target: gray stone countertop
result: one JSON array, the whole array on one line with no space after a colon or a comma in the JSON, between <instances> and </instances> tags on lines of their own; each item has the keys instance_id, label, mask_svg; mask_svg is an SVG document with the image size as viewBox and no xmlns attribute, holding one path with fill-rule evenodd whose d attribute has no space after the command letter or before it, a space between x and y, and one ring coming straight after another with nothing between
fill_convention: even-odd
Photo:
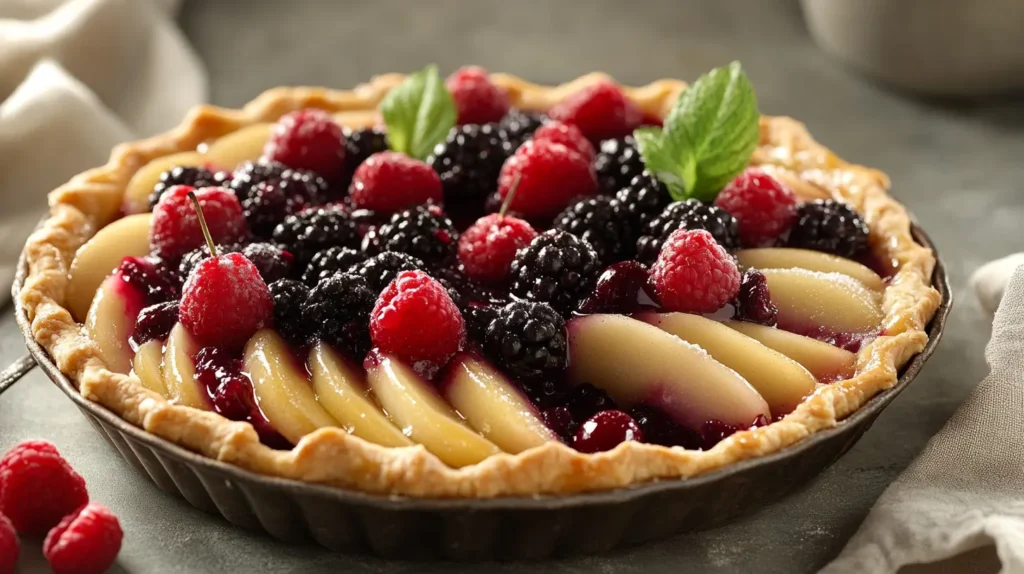
<instances>
[{"instance_id":1,"label":"gray stone countertop","mask_svg":"<svg viewBox=\"0 0 1024 574\"><path fill-rule=\"evenodd\" d=\"M494 572L812 572L836 555L883 490L913 458L987 372L982 352L991 328L967 288L968 275L985 261L1021 249L1019 225L1024 218L1024 103L944 104L909 99L867 82L832 62L810 42L795 2L782 0L548 1L456 1L194 0L185 4L180 22L210 69L213 103L236 107L273 85L304 84L349 87L380 72L413 70L435 61L445 73L470 62L545 83L564 81L593 70L604 70L625 83L638 84L662 77L693 78L712 67L740 59L756 86L763 113L796 116L843 158L885 170L893 180L893 194L906 204L933 238L948 267L957 301L941 347L914 383L882 415L853 450L800 492L747 518L723 527L601 556L536 564L488 566ZM367 557L334 555L313 547L288 546L237 530L157 489L120 458L41 372L35 371L0 399L0 452L28 437L52 439L86 478L93 498L113 508L120 516L127 534L117 567L124 572L383 572L480 571L478 566L389 562ZM25 350L9 309L0 321L0 359L7 365ZM47 572L36 545L27 545L19 572Z\"/></svg>"}]
</instances>

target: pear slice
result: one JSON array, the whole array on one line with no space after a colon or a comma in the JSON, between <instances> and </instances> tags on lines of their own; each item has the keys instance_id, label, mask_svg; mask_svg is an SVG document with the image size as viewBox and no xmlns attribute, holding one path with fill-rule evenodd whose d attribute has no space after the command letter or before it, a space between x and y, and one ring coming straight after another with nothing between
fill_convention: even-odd
<instances>
[{"instance_id":1,"label":"pear slice","mask_svg":"<svg viewBox=\"0 0 1024 574\"><path fill-rule=\"evenodd\" d=\"M178 166L203 166L208 160L205 156L197 152L190 151L178 153L156 158L138 170L126 186L124 197L123 211L127 214L146 213L149 209L149 198L162 173Z\"/></svg>"},{"instance_id":2,"label":"pear slice","mask_svg":"<svg viewBox=\"0 0 1024 574\"><path fill-rule=\"evenodd\" d=\"M726 321L724 325L759 341L763 344L789 357L804 366L819 382L826 383L844 379L854 375L856 364L856 355L849 351L818 340L779 329L753 323L738 321Z\"/></svg>"},{"instance_id":3,"label":"pear slice","mask_svg":"<svg viewBox=\"0 0 1024 574\"><path fill-rule=\"evenodd\" d=\"M396 359L385 355L371 356L367 375L369 386L393 422L415 441L434 454L446 464L456 468L474 464L502 451L496 445L469 428L452 408L439 397L434 389L407 365Z\"/></svg>"},{"instance_id":4,"label":"pear slice","mask_svg":"<svg viewBox=\"0 0 1024 574\"><path fill-rule=\"evenodd\" d=\"M244 162L258 159L262 154L264 145L268 139L273 125L268 122L251 125L234 132L225 135L209 144L205 155L208 161L228 169L233 169Z\"/></svg>"},{"instance_id":5,"label":"pear slice","mask_svg":"<svg viewBox=\"0 0 1024 574\"><path fill-rule=\"evenodd\" d=\"M125 257L133 256L140 257L148 254L150 250L149 239L149 232L152 215L147 213L124 217L99 230L95 236L79 248L70 266L68 283L65 301L75 320L80 322L84 320L96 292L103 280L117 268Z\"/></svg>"},{"instance_id":6,"label":"pear slice","mask_svg":"<svg viewBox=\"0 0 1024 574\"><path fill-rule=\"evenodd\" d=\"M466 420L471 427L506 452L515 454L551 441L559 440L555 434L544 424L535 408L504 375L483 361L468 355L461 355L452 360L444 390L445 395L449 402Z\"/></svg>"},{"instance_id":7,"label":"pear slice","mask_svg":"<svg viewBox=\"0 0 1024 574\"><path fill-rule=\"evenodd\" d=\"M167 398L168 392L163 377L162 367L163 355L163 345L161 341L151 340L140 346L135 355L132 365L132 369L144 387L157 393Z\"/></svg>"},{"instance_id":8,"label":"pear slice","mask_svg":"<svg viewBox=\"0 0 1024 574\"><path fill-rule=\"evenodd\" d=\"M856 279L873 291L882 291L885 287L884 280L876 273L869 268L855 261L818 251L794 248L757 248L741 250L737 253L737 258L741 266L759 269L780 269L797 268L826 273L840 273Z\"/></svg>"},{"instance_id":9,"label":"pear slice","mask_svg":"<svg viewBox=\"0 0 1024 574\"><path fill-rule=\"evenodd\" d=\"M287 344L273 330L265 329L256 333L247 343L244 353L244 364L250 376L259 406L273 427L291 443L296 444L306 435L320 428L341 426L317 401L312 386L305 373L300 370Z\"/></svg>"},{"instance_id":10,"label":"pear slice","mask_svg":"<svg viewBox=\"0 0 1024 574\"><path fill-rule=\"evenodd\" d=\"M778 326L792 332L809 334L822 331L828 334L866 334L878 331L883 317L879 302L879 294L870 290L857 280L839 273L824 273L798 269L764 269L771 299L778 309Z\"/></svg>"},{"instance_id":11,"label":"pear slice","mask_svg":"<svg viewBox=\"0 0 1024 574\"><path fill-rule=\"evenodd\" d=\"M209 398L206 390L196 378L194 357L200 348L198 344L182 324L178 323L172 328L165 345L163 368L164 382L168 399L181 405L204 410L210 410Z\"/></svg>"},{"instance_id":12,"label":"pear slice","mask_svg":"<svg viewBox=\"0 0 1024 574\"><path fill-rule=\"evenodd\" d=\"M350 364L333 349L321 341L311 350L308 363L312 374L313 388L320 403L348 432L375 444L391 447L409 446L415 444L394 425L368 395L364 372Z\"/></svg>"},{"instance_id":13,"label":"pear slice","mask_svg":"<svg viewBox=\"0 0 1024 574\"><path fill-rule=\"evenodd\" d=\"M799 363L751 338L716 321L697 315L682 313L640 313L637 318L704 349L715 359L735 371L752 385L767 402L773 416L777 417L791 412L803 399L814 391L816 384L814 376Z\"/></svg>"},{"instance_id":14,"label":"pear slice","mask_svg":"<svg viewBox=\"0 0 1024 574\"><path fill-rule=\"evenodd\" d=\"M88 337L97 344L100 356L110 371L126 374L131 370L131 362L134 355L129 339L134 329L138 314L144 306L145 296L130 284L124 281L119 272L108 276L101 284L94 297L86 315L85 328Z\"/></svg>"},{"instance_id":15,"label":"pear slice","mask_svg":"<svg viewBox=\"0 0 1024 574\"><path fill-rule=\"evenodd\" d=\"M570 366L569 381L577 384L587 382L606 391L621 407L628 408L640 403L646 403L661 409L682 425L699 430L708 421L715 420L741 428L752 424L759 415L770 417L768 405L754 387L734 371L717 361L702 349L646 323L625 316L597 314L571 319L568 325Z\"/></svg>"}]
</instances>

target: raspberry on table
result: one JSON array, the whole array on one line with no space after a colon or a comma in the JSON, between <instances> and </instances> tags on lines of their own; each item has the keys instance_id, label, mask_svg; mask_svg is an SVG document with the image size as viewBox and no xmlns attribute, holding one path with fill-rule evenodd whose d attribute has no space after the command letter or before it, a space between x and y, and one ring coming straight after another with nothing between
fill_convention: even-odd
<instances>
[{"instance_id":1,"label":"raspberry on table","mask_svg":"<svg viewBox=\"0 0 1024 574\"><path fill-rule=\"evenodd\" d=\"M821 199L799 205L796 212L796 222L792 228L788 241L789 246L832 253L841 257L852 258L866 251L868 246L869 230L868 226L856 211L848 205L838 201Z\"/></svg>"},{"instance_id":2,"label":"raspberry on table","mask_svg":"<svg viewBox=\"0 0 1024 574\"><path fill-rule=\"evenodd\" d=\"M540 127L534 132L533 139L549 141L562 144L583 156L588 161L593 161L596 153L593 145L576 126L556 121L550 121Z\"/></svg>"},{"instance_id":3,"label":"raspberry on table","mask_svg":"<svg viewBox=\"0 0 1024 574\"><path fill-rule=\"evenodd\" d=\"M555 218L554 228L565 230L588 243L596 252L600 261L606 265L625 259L631 256L633 250L634 236L617 200L603 195L577 202L571 205Z\"/></svg>"},{"instance_id":4,"label":"raspberry on table","mask_svg":"<svg viewBox=\"0 0 1024 574\"><path fill-rule=\"evenodd\" d=\"M756 168L749 168L724 187L715 200L715 205L729 212L736 219L742 244L746 247L757 247L771 244L792 225L796 217L797 198L793 192L776 179Z\"/></svg>"},{"instance_id":5,"label":"raspberry on table","mask_svg":"<svg viewBox=\"0 0 1024 574\"><path fill-rule=\"evenodd\" d=\"M389 146L385 128L380 126L373 126L354 130L349 128L343 128L346 142L345 171L349 180L356 170L367 158L376 153L387 151Z\"/></svg>"},{"instance_id":6,"label":"raspberry on table","mask_svg":"<svg viewBox=\"0 0 1024 574\"><path fill-rule=\"evenodd\" d=\"M296 111L285 115L277 121L263 150L263 157L282 163L294 169L312 170L329 181L339 181L344 173L346 152L345 137L342 129L328 112L311 108Z\"/></svg>"},{"instance_id":7,"label":"raspberry on table","mask_svg":"<svg viewBox=\"0 0 1024 574\"><path fill-rule=\"evenodd\" d=\"M488 358L513 379L525 384L536 383L546 380L559 381L568 363L568 351L565 319L547 304L524 301L514 301L497 310L494 316L485 328L483 349Z\"/></svg>"},{"instance_id":8,"label":"raspberry on table","mask_svg":"<svg viewBox=\"0 0 1024 574\"><path fill-rule=\"evenodd\" d=\"M569 233L562 230L552 229L538 236L526 247L519 250L510 267L511 293L515 296L527 300L549 304L558 312L567 315L576 310L579 304L593 290L600 267L597 254L589 244Z\"/></svg>"},{"instance_id":9,"label":"raspberry on table","mask_svg":"<svg viewBox=\"0 0 1024 574\"><path fill-rule=\"evenodd\" d=\"M316 253L302 275L303 282L312 287L316 286L321 280L337 273L353 272L357 266L365 260L365 256L359 251L346 247L339 247L335 246Z\"/></svg>"},{"instance_id":10,"label":"raspberry on table","mask_svg":"<svg viewBox=\"0 0 1024 574\"><path fill-rule=\"evenodd\" d=\"M503 164L513 150L512 145L506 139L506 134L494 123L457 126L451 129L445 140L436 146L427 161L439 175L443 186L446 205L453 206L464 203L479 204L490 194L498 190L498 178Z\"/></svg>"},{"instance_id":11,"label":"raspberry on table","mask_svg":"<svg viewBox=\"0 0 1024 574\"><path fill-rule=\"evenodd\" d=\"M597 175L601 192L608 195L615 195L635 181L637 177L646 174L648 179L642 182L645 185L658 186L664 189L663 185L645 171L645 166L635 140L631 134L621 138L614 138L603 140L594 159L594 168ZM668 193L666 189L663 196L668 197Z\"/></svg>"},{"instance_id":12,"label":"raspberry on table","mask_svg":"<svg viewBox=\"0 0 1024 574\"><path fill-rule=\"evenodd\" d=\"M196 188L224 186L231 178L231 172L213 171L203 166L177 166L162 173L149 198L149 208L151 212L168 189L177 185L185 185Z\"/></svg>"},{"instance_id":13,"label":"raspberry on table","mask_svg":"<svg viewBox=\"0 0 1024 574\"><path fill-rule=\"evenodd\" d=\"M0 574L14 574L14 570L17 564L20 551L20 541L17 533L11 521L4 515L0 513Z\"/></svg>"},{"instance_id":14,"label":"raspberry on table","mask_svg":"<svg viewBox=\"0 0 1024 574\"><path fill-rule=\"evenodd\" d=\"M359 244L359 237L354 223L348 213L341 206L326 206L306 210L287 217L275 228L272 236L273 242L294 255L296 268L303 269L317 252L333 246L350 247L356 248Z\"/></svg>"},{"instance_id":15,"label":"raspberry on table","mask_svg":"<svg viewBox=\"0 0 1024 574\"><path fill-rule=\"evenodd\" d=\"M739 227L735 218L728 212L721 208L703 203L695 199L671 203L656 217L650 221L636 243L637 259L644 263L652 263L657 259L664 241L677 229L703 229L709 232L719 244L727 250L732 251L739 247Z\"/></svg>"},{"instance_id":16,"label":"raspberry on table","mask_svg":"<svg viewBox=\"0 0 1024 574\"><path fill-rule=\"evenodd\" d=\"M48 533L43 544L43 553L55 574L101 574L107 571L114 562L121 548L123 533L121 526L115 514L103 505L93 502L70 514Z\"/></svg>"},{"instance_id":17,"label":"raspberry on table","mask_svg":"<svg viewBox=\"0 0 1024 574\"><path fill-rule=\"evenodd\" d=\"M52 444L45 441L34 440L21 443L6 453L0 461L0 514L5 515L20 533L28 535L42 535L57 524L65 516L86 504L89 499L84 479L63 459Z\"/></svg>"},{"instance_id":18,"label":"raspberry on table","mask_svg":"<svg viewBox=\"0 0 1024 574\"><path fill-rule=\"evenodd\" d=\"M459 234L453 223L438 205L421 205L394 214L389 222L379 227L371 241L364 240L364 251L374 252L381 251L395 251L407 253L429 264L437 264L456 255Z\"/></svg>"},{"instance_id":19,"label":"raspberry on table","mask_svg":"<svg viewBox=\"0 0 1024 574\"><path fill-rule=\"evenodd\" d=\"M198 264L184 285L179 315L179 320L201 346L218 346L233 350L240 350L255 332L271 324L273 317L273 301L269 290L255 265L240 253L233 253L203 260Z\"/></svg>"},{"instance_id":20,"label":"raspberry on table","mask_svg":"<svg viewBox=\"0 0 1024 574\"><path fill-rule=\"evenodd\" d=\"M426 264L421 260L406 253L390 251L386 251L369 258L360 264L356 272L366 280L370 288L376 293L382 292L401 271L426 270Z\"/></svg>"},{"instance_id":21,"label":"raspberry on table","mask_svg":"<svg viewBox=\"0 0 1024 574\"><path fill-rule=\"evenodd\" d=\"M470 124L481 124L499 121L509 111L509 99L505 89L494 84L490 79L485 69L477 66L468 66L460 68L446 79L446 86L452 96L457 112L457 123L461 125Z\"/></svg>"},{"instance_id":22,"label":"raspberry on table","mask_svg":"<svg viewBox=\"0 0 1024 574\"><path fill-rule=\"evenodd\" d=\"M559 143L540 140L530 140L522 145L504 164L500 172L498 189L501 200L505 199L514 187L515 193L509 205L510 210L520 213L531 219L547 219L555 216L574 199L596 195L598 190L596 176L590 162L573 150Z\"/></svg>"},{"instance_id":23,"label":"raspberry on table","mask_svg":"<svg viewBox=\"0 0 1024 574\"><path fill-rule=\"evenodd\" d=\"M526 247L538 234L528 222L515 217L492 214L480 219L464 231L459 240L458 247L459 259L467 276L478 281L489 282L500 282L508 277L511 264L519 248Z\"/></svg>"},{"instance_id":24,"label":"raspberry on table","mask_svg":"<svg viewBox=\"0 0 1024 574\"><path fill-rule=\"evenodd\" d=\"M620 86L610 81L605 80L590 85L573 94L549 110L549 115L551 119L575 125L592 141L598 141L610 138L622 137L630 134L643 122L643 112L623 91Z\"/></svg>"},{"instance_id":25,"label":"raspberry on table","mask_svg":"<svg viewBox=\"0 0 1024 574\"><path fill-rule=\"evenodd\" d=\"M370 317L370 331L373 344L385 353L390 353L410 362L424 361L441 366L460 350L465 338L465 327L462 315L445 288L437 281L421 271L403 271L386 287L377 300Z\"/></svg>"},{"instance_id":26,"label":"raspberry on table","mask_svg":"<svg viewBox=\"0 0 1024 574\"><path fill-rule=\"evenodd\" d=\"M427 164L398 152L384 151L372 155L355 170L349 190L349 199L354 208L371 210L382 213L394 213L421 204L429 202L440 203L443 199L442 181L436 172Z\"/></svg>"},{"instance_id":27,"label":"raspberry on table","mask_svg":"<svg viewBox=\"0 0 1024 574\"><path fill-rule=\"evenodd\" d=\"M205 240L196 209L187 194L194 192L203 212L209 232L215 243L237 243L243 241L249 234L241 205L235 194L224 188L217 187L197 189L187 186L176 186L166 191L154 210L149 236L151 251L166 260L176 262L186 253L204 244Z\"/></svg>"},{"instance_id":28,"label":"raspberry on table","mask_svg":"<svg viewBox=\"0 0 1024 574\"><path fill-rule=\"evenodd\" d=\"M547 120L547 116L540 112L518 109L512 109L499 121L499 126L510 146L510 151L513 151L532 136Z\"/></svg>"},{"instance_id":29,"label":"raspberry on table","mask_svg":"<svg viewBox=\"0 0 1024 574\"><path fill-rule=\"evenodd\" d=\"M651 283L657 299L665 310L698 313L713 313L735 298L740 286L740 274L733 259L708 231L679 229L673 232L665 242L658 257L651 270Z\"/></svg>"},{"instance_id":30,"label":"raspberry on table","mask_svg":"<svg viewBox=\"0 0 1024 574\"><path fill-rule=\"evenodd\" d=\"M349 273L338 273L320 280L310 292L302 311L303 320L314 329L316 337L328 343L336 349L361 362L366 353L370 350L370 334L369 329L370 315L377 298L377 293L370 289L365 279L357 275Z\"/></svg>"},{"instance_id":31,"label":"raspberry on table","mask_svg":"<svg viewBox=\"0 0 1024 574\"><path fill-rule=\"evenodd\" d=\"M307 324L303 317L303 312L310 293L310 288L301 282L290 279L282 279L272 283L268 286L273 302L273 311L275 330L288 342L297 346L304 346L312 341L314 325Z\"/></svg>"}]
</instances>

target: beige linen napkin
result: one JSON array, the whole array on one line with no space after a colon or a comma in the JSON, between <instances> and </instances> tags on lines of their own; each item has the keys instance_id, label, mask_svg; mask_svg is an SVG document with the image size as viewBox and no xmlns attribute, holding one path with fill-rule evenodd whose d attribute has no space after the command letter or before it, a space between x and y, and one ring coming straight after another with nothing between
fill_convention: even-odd
<instances>
[{"instance_id":1,"label":"beige linen napkin","mask_svg":"<svg viewBox=\"0 0 1024 574\"><path fill-rule=\"evenodd\" d=\"M46 209L46 193L85 169L105 163L114 144L163 131L177 124L192 106L207 98L205 71L172 19L180 0L0 0L0 206L0 305L7 301L18 255L25 239Z\"/></svg>"},{"instance_id":2,"label":"beige linen napkin","mask_svg":"<svg viewBox=\"0 0 1024 574\"><path fill-rule=\"evenodd\" d=\"M915 572L920 573L985 573L1024 574L1024 268L1004 260L998 266L979 269L972 282L979 296L996 311L992 337L985 352L991 371L908 469L886 490L853 538L835 561L822 570L822 574ZM1007 264L1015 267L1006 284ZM1001 293L1006 289L1001 302L991 293Z\"/></svg>"}]
</instances>

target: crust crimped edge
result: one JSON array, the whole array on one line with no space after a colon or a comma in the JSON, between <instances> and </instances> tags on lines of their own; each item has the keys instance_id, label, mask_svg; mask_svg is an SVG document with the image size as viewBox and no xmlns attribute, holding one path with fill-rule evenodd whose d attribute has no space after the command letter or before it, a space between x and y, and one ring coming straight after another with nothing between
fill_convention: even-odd
<instances>
[{"instance_id":1,"label":"crust crimped edge","mask_svg":"<svg viewBox=\"0 0 1024 574\"><path fill-rule=\"evenodd\" d=\"M49 195L50 215L25 246L28 274L18 299L29 320L34 338L50 353L59 369L78 384L82 395L114 412L132 424L197 453L262 474L380 494L443 498L479 498L571 493L611 489L653 480L690 477L783 449L820 430L831 428L874 396L896 384L898 370L928 342L924 329L940 304L940 294L929 284L935 262L932 251L913 242L907 210L886 193L890 182L882 172L844 162L812 138L801 123L786 117L761 117L760 143L751 160L807 198L834 197L852 205L863 215L871 231L871 246L877 258L896 269L883 297L883 334L859 351L855 378L820 386L790 414L768 426L734 434L706 452L627 442L606 453L583 455L560 443L550 443L516 455L498 454L472 466L452 470L421 446L389 448L374 445L335 428L321 429L305 437L290 451L276 451L262 445L250 424L230 421L213 413L176 405L142 386L137 378L108 371L96 348L63 305L70 264L77 249L100 228L117 218L127 182L140 167L157 157L191 149L250 124L274 121L287 112L311 106L333 112L340 124L357 127L378 123L377 105L389 89L404 79L402 75L382 75L348 92L306 87L271 89L238 111L203 105L194 110L176 130L145 140L116 147L107 165L82 173ZM597 72L556 87L535 85L510 75L494 74L494 81L507 89L513 106L543 111L588 84L610 78ZM625 89L646 113L664 117L687 84L676 80L660 80L643 87Z\"/></svg>"}]
</instances>

